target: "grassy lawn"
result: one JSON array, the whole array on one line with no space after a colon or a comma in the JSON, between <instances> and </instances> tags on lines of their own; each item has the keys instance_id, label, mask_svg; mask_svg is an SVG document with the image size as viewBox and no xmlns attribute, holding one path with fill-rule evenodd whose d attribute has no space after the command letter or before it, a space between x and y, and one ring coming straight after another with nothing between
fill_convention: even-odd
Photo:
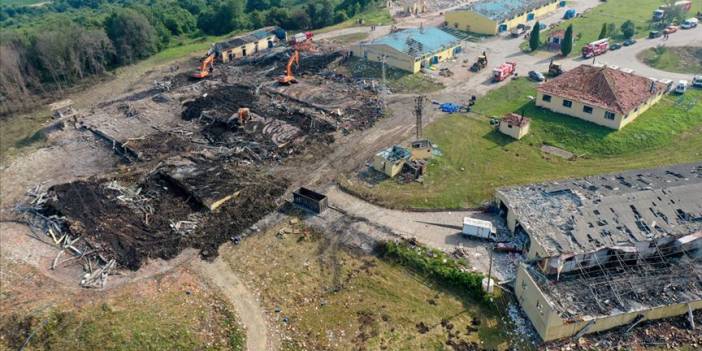
<instances>
[{"instance_id":1,"label":"grassy lawn","mask_svg":"<svg viewBox=\"0 0 702 351\"><path fill-rule=\"evenodd\" d=\"M341 29L359 26L358 20L363 19L363 26L378 25L378 26L391 24L393 20L387 8L381 7L376 7L356 15L345 21L332 26L327 27L313 31L314 33L319 34Z\"/></svg>"},{"instance_id":2,"label":"grassy lawn","mask_svg":"<svg viewBox=\"0 0 702 351\"><path fill-rule=\"evenodd\" d=\"M648 65L658 69L671 72L686 73L702 74L702 47L666 47L663 46L655 48L650 48L640 53L637 57L643 62Z\"/></svg>"},{"instance_id":3,"label":"grassy lawn","mask_svg":"<svg viewBox=\"0 0 702 351\"><path fill-rule=\"evenodd\" d=\"M475 342L488 349L504 350L510 347L502 323L493 310L482 307L469 298L439 287L406 269L374 256L349 251L343 248L341 243L333 242L298 225L283 224L273 230L250 237L236 247L228 249L221 254L244 281L260 293L263 305L282 330L283 350L442 350L451 349L445 344L449 332L440 324L443 318L453 324L460 340ZM469 333L466 329L474 318L481 321L476 330ZM428 326L428 331L420 332L417 326L420 322ZM286 229L291 233L282 236L276 234Z\"/></svg>"},{"instance_id":4,"label":"grassy lawn","mask_svg":"<svg viewBox=\"0 0 702 351\"><path fill-rule=\"evenodd\" d=\"M637 32L636 37L643 37L647 36L651 21L651 15L654 10L665 2L662 0L620 0L605 2L572 20L564 21L555 28L560 29L565 29L569 24L573 24L575 41L571 56L575 56L579 55L583 46L597 39L603 23L614 23L617 28L617 34L610 38L616 41L623 41L624 39L619 29L622 23L628 20L633 21L636 26ZM547 38L547 34L542 33L542 39Z\"/></svg>"},{"instance_id":5,"label":"grassy lawn","mask_svg":"<svg viewBox=\"0 0 702 351\"><path fill-rule=\"evenodd\" d=\"M457 114L443 118L425 128L425 135L442 150L443 156L431 162L423 184L400 185L390 179L370 189L353 181L352 189L372 197L383 205L400 208L405 207L440 208L473 207L490 200L496 187L556 179L702 160L702 90L689 90L682 100L675 96L667 96L629 125L617 132L583 121L536 108L526 96L534 95L535 85L525 80L517 80L488 94L477 102L474 114ZM499 116L512 111L520 112L523 108L532 121L530 134L521 140L516 141L499 133L488 124L489 116ZM573 162L543 153L539 150L542 144L552 144L582 156Z\"/></svg>"},{"instance_id":6,"label":"grassy lawn","mask_svg":"<svg viewBox=\"0 0 702 351\"><path fill-rule=\"evenodd\" d=\"M444 88L444 85L420 73L414 74L387 66L386 67L386 80L388 88L395 93L426 93L440 90ZM380 63L365 60L360 58L352 57L343 66L352 77L382 79L382 67Z\"/></svg>"},{"instance_id":7,"label":"grassy lawn","mask_svg":"<svg viewBox=\"0 0 702 351\"><path fill-rule=\"evenodd\" d=\"M228 304L189 272L181 271L156 278L131 284L108 291L90 292L57 286L38 272L26 266L3 259L2 267L5 274L0 291L4 301L0 302L0 350L19 350L31 332L35 332L25 350L232 350L243 351L245 346L245 334Z\"/></svg>"}]
</instances>

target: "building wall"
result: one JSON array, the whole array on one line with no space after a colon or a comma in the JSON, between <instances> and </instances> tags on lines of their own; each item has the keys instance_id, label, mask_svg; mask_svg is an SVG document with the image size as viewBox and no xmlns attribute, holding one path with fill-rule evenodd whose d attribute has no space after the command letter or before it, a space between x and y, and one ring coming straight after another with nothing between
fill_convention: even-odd
<instances>
[{"instance_id":1,"label":"building wall","mask_svg":"<svg viewBox=\"0 0 702 351\"><path fill-rule=\"evenodd\" d=\"M498 202L498 206L501 204L507 208L506 221L506 225L510 232L514 234L518 225L521 225L529 237L530 241L529 245L529 249L527 253L527 259L545 258L546 257L552 256L540 243L537 239L532 236L530 232L530 228L525 227L519 223L513 209L499 191L496 194L496 199Z\"/></svg>"},{"instance_id":2,"label":"building wall","mask_svg":"<svg viewBox=\"0 0 702 351\"><path fill-rule=\"evenodd\" d=\"M527 135L529 131L529 124L523 127L520 127L506 123L502 122L499 125L500 132L518 140Z\"/></svg>"},{"instance_id":3,"label":"building wall","mask_svg":"<svg viewBox=\"0 0 702 351\"><path fill-rule=\"evenodd\" d=\"M222 51L220 55L219 60L224 63L229 62L230 60L252 55L258 52L263 51L269 50L268 43L269 41L273 42L274 47L279 41L275 34L271 34L269 37L263 38L256 42L252 42L238 47L230 48ZM244 56L244 50L247 53Z\"/></svg>"},{"instance_id":4,"label":"building wall","mask_svg":"<svg viewBox=\"0 0 702 351\"><path fill-rule=\"evenodd\" d=\"M552 308L545 296L527 272L523 264L519 266L515 283L515 292L520 305L531 321L541 338L545 341L555 340L573 336L586 327L590 320L567 321L560 317L556 310ZM679 303L653 308L593 318L595 322L588 328L586 333L599 332L632 323L639 315L644 315L644 320L652 320L682 315L688 312L688 306L693 310L702 309L702 299L688 303Z\"/></svg>"},{"instance_id":5,"label":"building wall","mask_svg":"<svg viewBox=\"0 0 702 351\"><path fill-rule=\"evenodd\" d=\"M600 107L588 105L572 99L548 94L552 97L550 102L544 101L543 97L545 94L539 91L536 98L536 105L552 111L585 120L599 125L618 130L635 120L638 116L660 100L663 95L662 92L653 97L633 111L626 115L616 114L613 120L606 119L605 114L606 110ZM583 111L584 106L589 106L593 109L592 113L587 113ZM564 100L572 101L572 106L569 108L563 105Z\"/></svg>"},{"instance_id":6,"label":"building wall","mask_svg":"<svg viewBox=\"0 0 702 351\"><path fill-rule=\"evenodd\" d=\"M539 8L524 13L508 19L500 20L494 20L472 11L468 10L460 10L447 12L445 15L445 21L449 27L455 28L460 30L477 33L491 35L496 35L499 31L500 24L505 24L507 32L521 24L536 20L556 10L559 6L560 1L555 1ZM533 20L528 20L529 13L534 15Z\"/></svg>"},{"instance_id":7,"label":"building wall","mask_svg":"<svg viewBox=\"0 0 702 351\"><path fill-rule=\"evenodd\" d=\"M514 28L518 25L524 23L528 23L532 20L535 24L535 21L545 16L558 9L560 1L555 1L542 7L522 14L510 19L505 20L503 23L507 25L507 29L508 31ZM528 14L533 13L535 19L531 20L528 20Z\"/></svg>"},{"instance_id":8,"label":"building wall","mask_svg":"<svg viewBox=\"0 0 702 351\"><path fill-rule=\"evenodd\" d=\"M370 61L381 62L384 54L386 64L392 67L413 73L419 72L423 66L430 66L433 57L438 56L440 62L453 58L455 49L458 45L446 49L438 52L426 55L420 58L415 58L402 52L400 52L387 45L363 44L354 44L351 48L352 55L360 58L364 58Z\"/></svg>"},{"instance_id":9,"label":"building wall","mask_svg":"<svg viewBox=\"0 0 702 351\"><path fill-rule=\"evenodd\" d=\"M458 29L464 31L482 34L493 35L497 34L498 30L498 22L490 19L472 11L461 10L457 11L453 11L445 13L445 21L449 27Z\"/></svg>"}]
</instances>

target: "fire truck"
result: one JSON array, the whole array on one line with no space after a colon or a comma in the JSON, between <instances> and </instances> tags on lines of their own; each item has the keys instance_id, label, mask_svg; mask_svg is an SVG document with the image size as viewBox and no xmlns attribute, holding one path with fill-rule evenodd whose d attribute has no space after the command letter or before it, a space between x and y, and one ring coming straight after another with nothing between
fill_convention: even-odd
<instances>
[{"instance_id":1,"label":"fire truck","mask_svg":"<svg viewBox=\"0 0 702 351\"><path fill-rule=\"evenodd\" d=\"M516 67L516 63L512 62L507 62L502 64L498 67L493 70L493 82L499 82L504 80L510 76L515 73Z\"/></svg>"},{"instance_id":2,"label":"fire truck","mask_svg":"<svg viewBox=\"0 0 702 351\"><path fill-rule=\"evenodd\" d=\"M609 38L605 38L590 43L582 48L582 54L583 58L589 58L600 55L608 51L609 47Z\"/></svg>"}]
</instances>

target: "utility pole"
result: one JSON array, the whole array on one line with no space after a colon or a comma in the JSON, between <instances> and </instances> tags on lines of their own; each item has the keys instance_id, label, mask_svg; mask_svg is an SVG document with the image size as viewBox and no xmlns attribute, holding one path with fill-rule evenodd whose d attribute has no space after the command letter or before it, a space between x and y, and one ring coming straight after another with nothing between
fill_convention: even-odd
<instances>
[{"instance_id":1,"label":"utility pole","mask_svg":"<svg viewBox=\"0 0 702 351\"><path fill-rule=\"evenodd\" d=\"M381 58L381 63L382 81L384 87L386 84L386 59L387 57L384 53Z\"/></svg>"},{"instance_id":2,"label":"utility pole","mask_svg":"<svg viewBox=\"0 0 702 351\"><path fill-rule=\"evenodd\" d=\"M488 292L490 292L491 274L492 267L493 261L493 254L495 247L494 245L491 245L489 255L489 267L487 279L486 290Z\"/></svg>"},{"instance_id":3,"label":"utility pole","mask_svg":"<svg viewBox=\"0 0 702 351\"><path fill-rule=\"evenodd\" d=\"M423 112L425 97L420 95L415 97L415 105L416 127L416 136L417 140L421 139L422 135L422 122Z\"/></svg>"}]
</instances>

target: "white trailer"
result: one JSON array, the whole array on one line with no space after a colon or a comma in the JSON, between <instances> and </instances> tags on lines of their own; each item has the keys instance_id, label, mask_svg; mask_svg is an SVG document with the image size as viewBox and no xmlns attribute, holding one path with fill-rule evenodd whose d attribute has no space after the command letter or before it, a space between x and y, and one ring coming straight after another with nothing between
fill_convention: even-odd
<instances>
[{"instance_id":1,"label":"white trailer","mask_svg":"<svg viewBox=\"0 0 702 351\"><path fill-rule=\"evenodd\" d=\"M462 231L463 235L475 237L492 240L496 240L496 230L492 223L488 221L473 218L469 217L464 217L463 224L463 229Z\"/></svg>"}]
</instances>

